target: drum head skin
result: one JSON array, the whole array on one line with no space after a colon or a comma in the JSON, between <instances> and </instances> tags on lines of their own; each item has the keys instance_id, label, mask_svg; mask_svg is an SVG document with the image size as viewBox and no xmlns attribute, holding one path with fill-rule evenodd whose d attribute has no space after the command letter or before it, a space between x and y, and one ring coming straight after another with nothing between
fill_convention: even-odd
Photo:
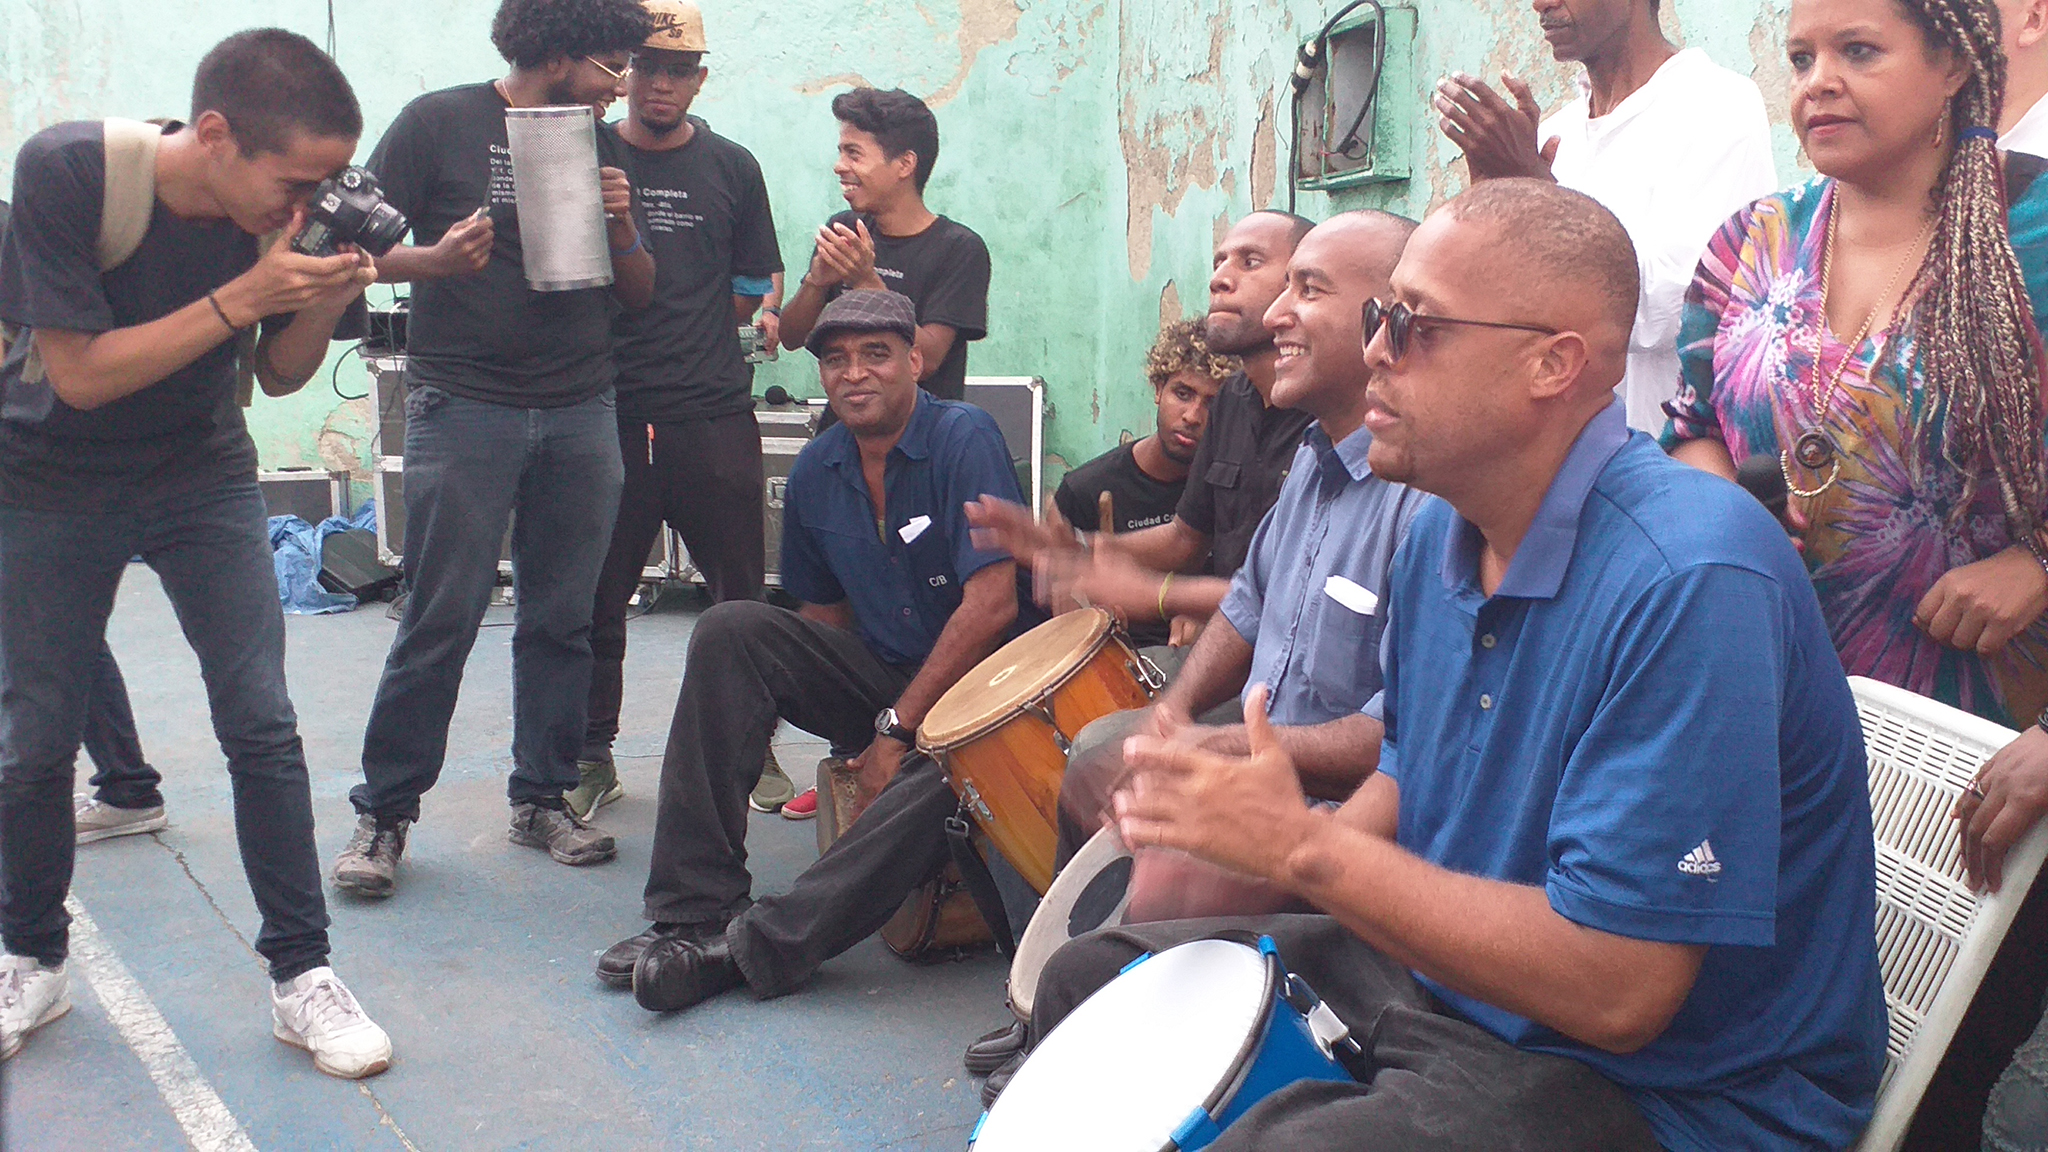
<instances>
[{"instance_id":1,"label":"drum head skin","mask_svg":"<svg viewBox=\"0 0 2048 1152\"><path fill-rule=\"evenodd\" d=\"M1113 829L1105 828L1092 837L1062 870L1041 901L1016 949L1009 977L1008 994L1012 1010L1022 1021L1030 1018L1038 979L1052 954L1071 939L1099 928L1121 926L1128 903L1133 857Z\"/></svg>"},{"instance_id":2,"label":"drum head skin","mask_svg":"<svg viewBox=\"0 0 2048 1152\"><path fill-rule=\"evenodd\" d=\"M974 1152L1160 1152L1170 1146L1175 1130L1232 1077L1249 1039L1266 1026L1269 998L1265 960L1256 949L1228 941L1202 939L1162 952L1131 968L1087 999L1039 1045L989 1111L972 1146Z\"/></svg>"},{"instance_id":3,"label":"drum head skin","mask_svg":"<svg viewBox=\"0 0 2048 1152\"><path fill-rule=\"evenodd\" d=\"M1097 650L1113 626L1113 618L1103 609L1085 608L1063 614L1014 639L977 665L945 692L927 714L920 731L920 745L929 751L953 747L980 734L1067 679Z\"/></svg>"}]
</instances>

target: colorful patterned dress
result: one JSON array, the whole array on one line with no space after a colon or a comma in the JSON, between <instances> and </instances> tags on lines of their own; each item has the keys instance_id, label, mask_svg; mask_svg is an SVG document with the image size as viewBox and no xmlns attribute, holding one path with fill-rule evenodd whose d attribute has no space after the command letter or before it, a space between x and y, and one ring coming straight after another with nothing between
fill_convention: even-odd
<instances>
[{"instance_id":1,"label":"colorful patterned dress","mask_svg":"<svg viewBox=\"0 0 2048 1152\"><path fill-rule=\"evenodd\" d=\"M1954 518L1963 479L1943 457L1939 419L1922 428L1922 412L1931 401L1915 363L1915 340L1898 324L1851 349L1825 329L1820 272L1835 184L1822 178L1763 199L1735 215L1712 240L1687 297L1679 341L1683 377L1663 441L1668 449L1688 439L1720 438L1738 463L1755 455L1777 461L1781 451L1814 425L1813 400L1845 356L1850 358L1823 425L1836 444L1843 469L1833 488L1813 500L1792 499L1810 518L1805 555L1834 642L1848 672L1885 681L2015 727L2031 723L2048 702L2048 623L2038 620L1994 659L1937 644L1911 622L1918 602L1946 571L1995 555L2012 545L1995 482L1987 472L1965 514ZM2011 209L2012 233L2038 317L2048 300L2048 178L2037 182ZM1821 478L1793 464L1792 477L1800 488L1815 488ZM1821 361L1818 382L1812 365L1817 334Z\"/></svg>"}]
</instances>

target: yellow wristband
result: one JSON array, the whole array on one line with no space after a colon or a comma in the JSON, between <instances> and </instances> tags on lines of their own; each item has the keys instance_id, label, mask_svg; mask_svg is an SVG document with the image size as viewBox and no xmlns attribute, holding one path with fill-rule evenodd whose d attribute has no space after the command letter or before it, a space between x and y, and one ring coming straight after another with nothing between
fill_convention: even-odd
<instances>
[{"instance_id":1,"label":"yellow wristband","mask_svg":"<svg viewBox=\"0 0 2048 1152\"><path fill-rule=\"evenodd\" d=\"M1175 574L1169 573L1163 579L1160 586L1157 601L1157 610L1159 617L1163 622L1167 618L1166 596Z\"/></svg>"}]
</instances>

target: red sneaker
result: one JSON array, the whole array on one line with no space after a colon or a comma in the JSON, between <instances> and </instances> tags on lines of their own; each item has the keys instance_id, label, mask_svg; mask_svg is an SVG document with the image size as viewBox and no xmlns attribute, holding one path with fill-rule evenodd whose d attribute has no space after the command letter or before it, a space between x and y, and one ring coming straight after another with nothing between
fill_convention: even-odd
<instances>
[{"instance_id":1,"label":"red sneaker","mask_svg":"<svg viewBox=\"0 0 2048 1152\"><path fill-rule=\"evenodd\" d=\"M804 791L781 807L780 813L786 819L802 821L814 819L818 812L818 797L816 787Z\"/></svg>"}]
</instances>

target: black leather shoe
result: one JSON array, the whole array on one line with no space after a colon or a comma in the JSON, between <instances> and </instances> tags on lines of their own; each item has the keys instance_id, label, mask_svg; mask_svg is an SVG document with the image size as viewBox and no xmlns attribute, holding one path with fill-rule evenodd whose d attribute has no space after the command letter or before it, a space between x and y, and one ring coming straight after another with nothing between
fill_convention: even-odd
<instances>
[{"instance_id":1,"label":"black leather shoe","mask_svg":"<svg viewBox=\"0 0 2048 1152\"><path fill-rule=\"evenodd\" d=\"M998 1070L1025 1047L1029 1034L1028 1025L1019 1020L987 1033L970 1044L966 1049L963 1060L966 1071L972 1076L987 1076Z\"/></svg>"},{"instance_id":2,"label":"black leather shoe","mask_svg":"<svg viewBox=\"0 0 2048 1152\"><path fill-rule=\"evenodd\" d=\"M657 922L641 933L616 943L604 952L595 965L596 974L606 985L626 990L632 986L634 965L648 946L659 939L678 939L693 942L701 942L722 935L726 925L723 921L688 923Z\"/></svg>"},{"instance_id":3,"label":"black leather shoe","mask_svg":"<svg viewBox=\"0 0 2048 1152\"><path fill-rule=\"evenodd\" d=\"M721 993L742 986L745 981L724 936L711 941L694 942L677 939L662 939L649 944L633 967L632 985L636 1001L649 1011L664 1012L688 1008Z\"/></svg>"},{"instance_id":4,"label":"black leather shoe","mask_svg":"<svg viewBox=\"0 0 2048 1152\"><path fill-rule=\"evenodd\" d=\"M988 1075L981 1088L981 1099L985 1109L991 1108L1025 1062L1026 1054L1020 1051L1014 1055L1000 1067Z\"/></svg>"}]
</instances>

